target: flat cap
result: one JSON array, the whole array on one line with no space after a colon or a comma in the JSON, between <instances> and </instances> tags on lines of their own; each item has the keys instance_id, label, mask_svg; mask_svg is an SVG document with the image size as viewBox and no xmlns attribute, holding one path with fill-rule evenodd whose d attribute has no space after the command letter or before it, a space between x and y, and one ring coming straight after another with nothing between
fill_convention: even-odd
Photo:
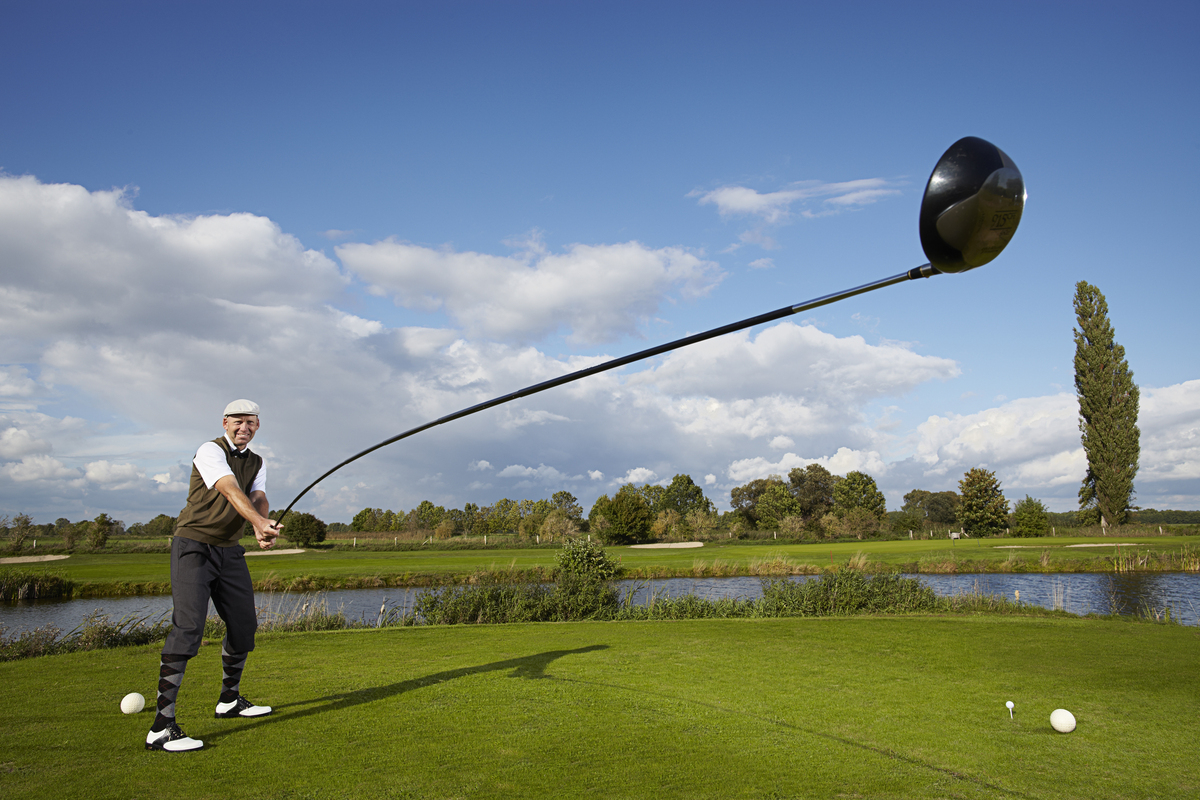
<instances>
[{"instance_id":1,"label":"flat cap","mask_svg":"<svg viewBox=\"0 0 1200 800\"><path fill-rule=\"evenodd\" d=\"M257 403L246 399L239 399L229 403L224 410L224 416L241 415L259 415L260 411Z\"/></svg>"}]
</instances>

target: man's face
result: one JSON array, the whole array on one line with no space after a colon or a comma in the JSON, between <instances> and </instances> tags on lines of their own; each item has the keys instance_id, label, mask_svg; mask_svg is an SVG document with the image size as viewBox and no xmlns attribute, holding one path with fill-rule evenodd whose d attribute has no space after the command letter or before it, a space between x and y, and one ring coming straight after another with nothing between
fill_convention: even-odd
<instances>
[{"instance_id":1,"label":"man's face","mask_svg":"<svg viewBox=\"0 0 1200 800\"><path fill-rule=\"evenodd\" d=\"M232 415L223 417L223 428L230 439L239 450L244 448L253 438L259 426L259 420L257 415Z\"/></svg>"}]
</instances>

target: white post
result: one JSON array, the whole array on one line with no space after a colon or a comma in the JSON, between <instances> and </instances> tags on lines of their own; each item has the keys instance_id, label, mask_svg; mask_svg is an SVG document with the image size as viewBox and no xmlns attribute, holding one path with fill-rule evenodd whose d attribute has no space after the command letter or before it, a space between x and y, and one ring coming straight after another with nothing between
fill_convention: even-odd
<instances>
[{"instance_id":1,"label":"white post","mask_svg":"<svg viewBox=\"0 0 1200 800\"><path fill-rule=\"evenodd\" d=\"M356 537L354 537L353 540L352 548L356 548Z\"/></svg>"},{"instance_id":2,"label":"white post","mask_svg":"<svg viewBox=\"0 0 1200 800\"><path fill-rule=\"evenodd\" d=\"M909 533L911 541L913 538L913 533L910 529Z\"/></svg>"},{"instance_id":3,"label":"white post","mask_svg":"<svg viewBox=\"0 0 1200 800\"><path fill-rule=\"evenodd\" d=\"M773 539L777 540L777 530L773 535Z\"/></svg>"},{"instance_id":4,"label":"white post","mask_svg":"<svg viewBox=\"0 0 1200 800\"><path fill-rule=\"evenodd\" d=\"M536 543L539 544L540 544L540 534L536 536Z\"/></svg>"},{"instance_id":5,"label":"white post","mask_svg":"<svg viewBox=\"0 0 1200 800\"><path fill-rule=\"evenodd\" d=\"M398 536L396 537L394 537L394 546L398 544Z\"/></svg>"}]
</instances>

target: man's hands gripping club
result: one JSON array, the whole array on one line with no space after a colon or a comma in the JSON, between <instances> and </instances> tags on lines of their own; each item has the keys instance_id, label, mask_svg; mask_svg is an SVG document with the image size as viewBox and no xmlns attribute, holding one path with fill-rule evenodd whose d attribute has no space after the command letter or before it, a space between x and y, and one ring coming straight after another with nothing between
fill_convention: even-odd
<instances>
[{"instance_id":1,"label":"man's hands gripping club","mask_svg":"<svg viewBox=\"0 0 1200 800\"><path fill-rule=\"evenodd\" d=\"M282 531L283 526L269 518L269 503L264 492L255 491L248 497L241 489L233 476L227 475L217 480L214 486L251 525L261 549L270 549Z\"/></svg>"}]
</instances>

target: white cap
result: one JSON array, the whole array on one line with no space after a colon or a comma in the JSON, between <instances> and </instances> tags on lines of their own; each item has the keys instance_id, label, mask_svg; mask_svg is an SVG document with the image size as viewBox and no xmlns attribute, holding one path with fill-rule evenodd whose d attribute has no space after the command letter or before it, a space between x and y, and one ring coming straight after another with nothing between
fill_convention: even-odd
<instances>
[{"instance_id":1,"label":"white cap","mask_svg":"<svg viewBox=\"0 0 1200 800\"><path fill-rule=\"evenodd\" d=\"M224 416L239 415L259 415L259 406L252 401L245 399L238 399L228 404L224 411Z\"/></svg>"}]
</instances>

